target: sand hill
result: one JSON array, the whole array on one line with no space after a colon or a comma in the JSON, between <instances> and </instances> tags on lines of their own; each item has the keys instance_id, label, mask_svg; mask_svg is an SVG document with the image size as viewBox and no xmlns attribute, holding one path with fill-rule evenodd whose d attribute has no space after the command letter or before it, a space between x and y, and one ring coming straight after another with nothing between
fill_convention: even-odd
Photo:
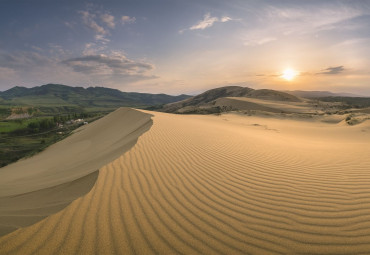
<instances>
[{"instance_id":1,"label":"sand hill","mask_svg":"<svg viewBox=\"0 0 370 255\"><path fill-rule=\"evenodd\" d=\"M177 115L162 113L130 111L131 118L147 119L148 114L152 114L153 125L150 130L141 135L134 146L117 159L100 168L97 180L91 191L62 210L31 226L20 229L0 238L0 254L259 254L366 254L370 249L370 157L370 124L368 120L356 126L324 123L314 121L280 120L276 118L247 117L239 114L207 115ZM101 120L111 122L113 126L120 124L111 135L116 136L132 121L116 123L116 118ZM4 191L10 190L14 193L24 187L13 188L9 186ZM39 169L28 165L31 172Z\"/></svg>"},{"instance_id":2,"label":"sand hill","mask_svg":"<svg viewBox=\"0 0 370 255\"><path fill-rule=\"evenodd\" d=\"M199 95L177 102L164 105L161 109L155 109L163 112L176 113L216 113L220 111L220 107L215 106L215 101L221 98L230 97L253 98L257 99L278 101L291 102L302 102L302 99L290 94L283 92L272 90L264 89L256 90L249 88L245 87L233 86L228 86L209 90Z\"/></svg>"},{"instance_id":3,"label":"sand hill","mask_svg":"<svg viewBox=\"0 0 370 255\"><path fill-rule=\"evenodd\" d=\"M214 107L220 107L224 112L231 111L238 111L243 110L250 111L248 110L257 111L261 111L275 113L310 113L323 112L317 107L316 107L311 103L303 101L299 102L294 101L290 101L268 100L252 98L242 97L223 97L217 99L210 104Z\"/></svg>"}]
</instances>

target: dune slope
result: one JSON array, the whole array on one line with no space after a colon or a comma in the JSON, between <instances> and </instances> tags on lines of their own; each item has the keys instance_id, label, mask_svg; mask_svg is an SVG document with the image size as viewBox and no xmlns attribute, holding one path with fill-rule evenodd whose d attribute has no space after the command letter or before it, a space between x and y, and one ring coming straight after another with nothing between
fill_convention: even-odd
<instances>
[{"instance_id":1,"label":"dune slope","mask_svg":"<svg viewBox=\"0 0 370 255\"><path fill-rule=\"evenodd\" d=\"M150 130L141 136L133 148L114 161L101 168L96 184L88 194L76 200L63 210L31 226L16 231L0 239L0 254L210 254L346 254L365 253L370 250L370 164L369 151L370 125L366 122L354 127L312 122L305 122L233 115L209 116L174 115L162 113L153 113L153 125Z\"/></svg>"},{"instance_id":2,"label":"dune slope","mask_svg":"<svg viewBox=\"0 0 370 255\"><path fill-rule=\"evenodd\" d=\"M251 98L241 97L225 97L217 99L214 103L214 106L226 107L227 109L244 110L254 110L270 112L277 113L285 112L286 113L312 113L318 110L314 109L313 106L308 103L304 102L285 102L269 100Z\"/></svg>"},{"instance_id":3,"label":"dune slope","mask_svg":"<svg viewBox=\"0 0 370 255\"><path fill-rule=\"evenodd\" d=\"M36 156L15 163L0 169L0 236L18 228L32 224L47 216L60 210L74 200L90 191L98 176L98 169L117 158L134 145L140 135L149 129L151 125L151 115L127 108L121 108L99 120L76 130L71 136L51 146Z\"/></svg>"}]
</instances>

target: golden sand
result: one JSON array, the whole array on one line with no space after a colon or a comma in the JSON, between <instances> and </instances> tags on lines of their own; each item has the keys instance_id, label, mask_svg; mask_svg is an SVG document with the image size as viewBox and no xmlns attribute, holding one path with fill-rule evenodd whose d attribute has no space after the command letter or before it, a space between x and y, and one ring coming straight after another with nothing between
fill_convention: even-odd
<instances>
[{"instance_id":1,"label":"golden sand","mask_svg":"<svg viewBox=\"0 0 370 255\"><path fill-rule=\"evenodd\" d=\"M77 199L64 209L28 227L22 228L0 238L0 254L249 254L295 254L299 253L316 254L344 254L369 253L370 247L370 123L366 122L355 126L308 121L283 120L272 118L250 117L233 114L214 116L175 115L163 113L152 113L153 126L141 136L133 147L117 159L101 168L96 183L89 193Z\"/></svg>"}]
</instances>

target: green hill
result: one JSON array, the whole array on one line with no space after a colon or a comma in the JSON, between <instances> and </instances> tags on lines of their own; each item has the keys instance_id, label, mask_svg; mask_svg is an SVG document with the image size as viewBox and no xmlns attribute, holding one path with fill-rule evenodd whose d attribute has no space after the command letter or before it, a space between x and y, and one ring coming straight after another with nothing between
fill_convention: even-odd
<instances>
[{"instance_id":1,"label":"green hill","mask_svg":"<svg viewBox=\"0 0 370 255\"><path fill-rule=\"evenodd\" d=\"M1 104L14 105L50 106L68 106L91 107L108 107L133 106L140 107L161 104L165 104L173 102L180 101L189 97L188 95L173 96L162 94L151 94L145 93L125 92L115 89L100 87L90 87L86 89L82 87L72 87L64 85L54 84L48 84L46 85L31 88L19 87L14 87L4 92L0 92Z\"/></svg>"}]
</instances>

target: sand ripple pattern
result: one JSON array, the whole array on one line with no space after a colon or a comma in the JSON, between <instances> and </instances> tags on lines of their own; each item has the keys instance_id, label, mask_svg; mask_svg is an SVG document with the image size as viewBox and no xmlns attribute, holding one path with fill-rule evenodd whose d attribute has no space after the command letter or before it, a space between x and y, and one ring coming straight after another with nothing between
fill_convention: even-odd
<instances>
[{"instance_id":1,"label":"sand ripple pattern","mask_svg":"<svg viewBox=\"0 0 370 255\"><path fill-rule=\"evenodd\" d=\"M151 129L140 137L136 145L122 156L101 169L96 184L87 195L74 201L70 206L34 225L14 232L0 239L0 254L364 254L370 252L370 168L369 149L363 148L354 152L351 143L344 146L332 143L298 145L282 139L282 135L266 130L255 132L253 128L232 125L215 117L181 116L155 113L153 119L154 123Z\"/></svg>"}]
</instances>

